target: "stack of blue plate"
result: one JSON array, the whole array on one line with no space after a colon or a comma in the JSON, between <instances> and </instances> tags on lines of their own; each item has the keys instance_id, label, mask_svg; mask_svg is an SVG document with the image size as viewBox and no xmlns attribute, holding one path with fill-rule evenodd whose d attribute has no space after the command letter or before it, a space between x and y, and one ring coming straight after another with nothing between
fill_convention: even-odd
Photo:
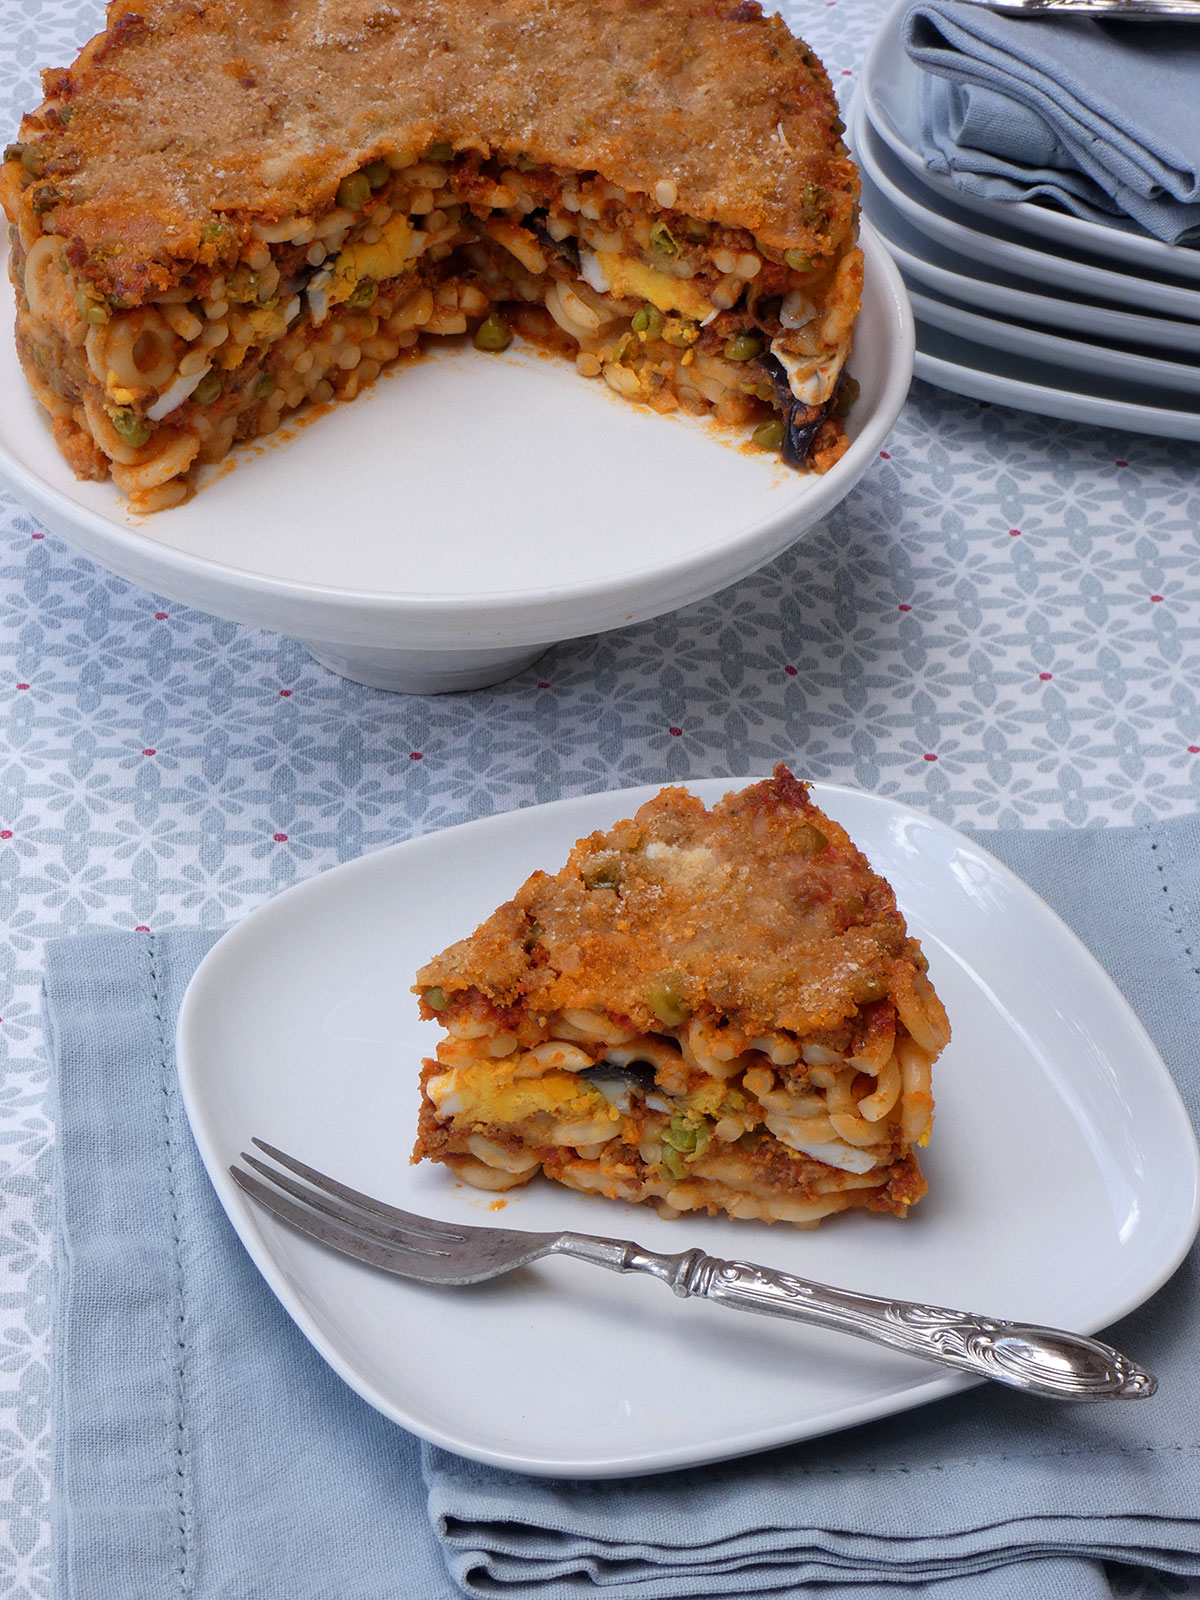
<instances>
[{"instance_id":1,"label":"stack of blue plate","mask_svg":"<svg viewBox=\"0 0 1200 1600\"><path fill-rule=\"evenodd\" d=\"M920 153L919 99L922 70L909 59L900 40L906 0L885 19L868 57L850 115L849 137L863 176L863 212L879 233L906 280L917 321L916 375L954 392L1043 414L1175 438L1200 440L1200 249L1167 244L1142 233L1083 220L1039 202L995 202L973 195L926 167Z\"/></svg>"}]
</instances>

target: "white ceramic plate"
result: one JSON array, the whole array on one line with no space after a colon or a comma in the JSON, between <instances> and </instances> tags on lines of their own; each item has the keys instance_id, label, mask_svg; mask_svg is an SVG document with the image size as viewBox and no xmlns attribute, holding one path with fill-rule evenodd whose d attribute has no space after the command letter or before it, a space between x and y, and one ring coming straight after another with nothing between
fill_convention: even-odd
<instances>
[{"instance_id":1,"label":"white ceramic plate","mask_svg":"<svg viewBox=\"0 0 1200 1600\"><path fill-rule=\"evenodd\" d=\"M903 805L821 784L814 798L842 821L894 886L952 1018L956 1037L936 1069L937 1124L925 1163L932 1191L907 1220L851 1213L809 1231L703 1218L667 1224L648 1209L584 1197L540 1180L492 1211L489 1196L455 1184L442 1167L408 1165L418 1103L417 1068L439 1031L419 1021L408 985L418 964L480 921L537 867L557 868L574 839L629 814L653 789L594 795L488 819L407 842L325 873L279 896L229 933L202 964L186 996L178 1031L180 1081L194 1132L218 1194L252 1257L299 1327L347 1382L391 1419L456 1453L530 1473L589 1477L648 1472L735 1456L900 1411L963 1387L962 1378L851 1338L675 1299L656 1281L620 1277L557 1258L475 1289L441 1290L403 1283L328 1252L252 1205L225 1169L257 1135L360 1187L420 1214L536 1230L575 1228L674 1252L693 1246L851 1287L1093 1331L1112 1322L1154 1292L1184 1256L1198 1224L1198 1150L1176 1091L1144 1031L1091 956L1024 884L962 836ZM749 780L707 780L690 786L708 802Z\"/></svg>"},{"instance_id":2,"label":"white ceramic plate","mask_svg":"<svg viewBox=\"0 0 1200 1600\"><path fill-rule=\"evenodd\" d=\"M905 52L902 41L902 21L911 0L903 0L882 21L864 64L857 91L873 127L914 176L942 199L989 218L1004 226L1055 241L1084 253L1115 258L1150 276L1173 275L1200 279L1200 249L1169 244L1134 229L1088 220L1033 201L995 202L960 188L950 177L929 170L920 154L920 88L923 71Z\"/></svg>"},{"instance_id":3,"label":"white ceramic plate","mask_svg":"<svg viewBox=\"0 0 1200 1600\"><path fill-rule=\"evenodd\" d=\"M626 625L690 603L737 581L793 544L839 502L873 461L904 402L912 372L913 330L905 290L887 252L867 230L864 302L850 366L861 387L850 421L851 449L825 476L796 473L727 430L680 415L667 417L618 399L603 383L581 380L570 363L516 347L498 358L456 345L386 376L354 403L338 406L316 423L236 453L191 502L150 517L133 517L112 484L79 483L59 453L21 374L10 337L0 338L0 474L50 528L89 557L151 590L227 618L297 636L327 665L375 686L415 690L473 687L519 670L551 642ZM12 325L12 291L0 260L0 328Z\"/></svg>"},{"instance_id":4,"label":"white ceramic plate","mask_svg":"<svg viewBox=\"0 0 1200 1600\"><path fill-rule=\"evenodd\" d=\"M1057 286L1142 311L1152 310L1200 321L1200 284L1188 286L1095 264L1061 246L1054 250L1036 248L1036 242L1021 243L990 216L972 217L938 195L907 171L879 138L867 118L862 100L855 100L847 127L858 164L876 187L918 230L950 249L999 270Z\"/></svg>"},{"instance_id":5,"label":"white ceramic plate","mask_svg":"<svg viewBox=\"0 0 1200 1600\"><path fill-rule=\"evenodd\" d=\"M1168 361L1104 345L1063 338L1009 320L982 315L933 297L913 293L911 298L918 325L923 323L994 350L1023 357L1062 369L1065 382L1073 382L1073 374L1084 373L1099 375L1117 398L1131 384L1163 391L1165 399L1171 399L1170 391L1200 396L1200 364Z\"/></svg>"},{"instance_id":6,"label":"white ceramic plate","mask_svg":"<svg viewBox=\"0 0 1200 1600\"><path fill-rule=\"evenodd\" d=\"M1133 385L1124 389L1096 375L1069 371L981 345L923 323L918 328L919 346L914 370L919 378L961 395L1051 417L1109 427L1126 435L1142 433L1161 437L1200 441L1200 404L1182 395L1174 405L1161 405L1162 396Z\"/></svg>"},{"instance_id":7,"label":"white ceramic plate","mask_svg":"<svg viewBox=\"0 0 1200 1600\"><path fill-rule=\"evenodd\" d=\"M1040 282L1035 284L959 255L922 234L885 199L866 176L863 180L863 207L910 288L933 293L994 315L1087 335L1110 342L1161 348L1178 353L1200 354L1200 323L1118 310L1086 300L1069 291L1059 298L1044 291L1053 286Z\"/></svg>"}]
</instances>

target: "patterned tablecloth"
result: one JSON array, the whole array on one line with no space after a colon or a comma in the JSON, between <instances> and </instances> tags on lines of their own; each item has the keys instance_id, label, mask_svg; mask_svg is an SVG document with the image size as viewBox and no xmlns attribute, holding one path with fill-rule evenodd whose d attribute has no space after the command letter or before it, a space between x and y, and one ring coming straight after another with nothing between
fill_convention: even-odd
<instances>
[{"instance_id":1,"label":"patterned tablecloth","mask_svg":"<svg viewBox=\"0 0 1200 1600\"><path fill-rule=\"evenodd\" d=\"M50 1290L52 1129L39 998L42 941L77 928L226 924L302 877L387 843L487 813L619 785L762 772L782 757L803 775L871 788L959 825L1092 827L1191 811L1200 803L1200 449L1058 422L962 400L918 383L878 462L816 535L731 590L655 622L554 647L534 668L493 690L439 698L399 698L330 676L291 641L210 618L135 589L60 545L21 505L0 492L0 1041L0 1594L49 1595L48 1307ZM8 129L35 100L38 68L66 63L101 16L95 0L6 0L0 12L0 90ZM848 91L881 9L878 0L810 0L790 14ZM1122 1595L1167 1593L1152 1578L1113 1573Z\"/></svg>"}]
</instances>

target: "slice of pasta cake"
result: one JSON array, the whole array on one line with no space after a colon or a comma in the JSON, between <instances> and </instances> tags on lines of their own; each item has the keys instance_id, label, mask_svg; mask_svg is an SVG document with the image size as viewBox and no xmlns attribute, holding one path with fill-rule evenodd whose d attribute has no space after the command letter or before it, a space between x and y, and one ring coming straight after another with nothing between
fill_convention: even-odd
<instances>
[{"instance_id":1,"label":"slice of pasta cake","mask_svg":"<svg viewBox=\"0 0 1200 1600\"><path fill-rule=\"evenodd\" d=\"M838 825L814 806L807 787L780 764L771 777L708 808L683 788L666 788L628 820L578 841L560 873L536 873L471 936L449 947L417 974L422 1016L442 1022L447 1034L423 1068L419 1131L413 1158L443 1162L465 1183L494 1191L523 1185L538 1173L578 1189L632 1202L651 1201L667 1216L695 1210L805 1225L852 1206L901 1215L927 1191L916 1157L932 1123L931 1065L950 1037L947 1018L890 889Z\"/></svg>"}]
</instances>

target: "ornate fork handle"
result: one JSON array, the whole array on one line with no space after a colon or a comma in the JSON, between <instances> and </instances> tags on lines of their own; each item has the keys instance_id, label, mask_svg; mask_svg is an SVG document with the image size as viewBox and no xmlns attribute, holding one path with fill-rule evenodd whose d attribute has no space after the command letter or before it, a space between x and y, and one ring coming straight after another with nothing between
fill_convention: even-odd
<instances>
[{"instance_id":1,"label":"ornate fork handle","mask_svg":"<svg viewBox=\"0 0 1200 1600\"><path fill-rule=\"evenodd\" d=\"M1017 17L1072 16L1093 17L1103 20L1125 20L1137 22L1186 21L1200 20L1200 4L1195 0L971 0L982 8Z\"/></svg>"},{"instance_id":2,"label":"ornate fork handle","mask_svg":"<svg viewBox=\"0 0 1200 1600\"><path fill-rule=\"evenodd\" d=\"M1043 1397L1076 1400L1145 1398L1156 1392L1156 1379L1113 1348L1097 1340L1061 1330L997 1319L937 1306L887 1299L824 1285L750 1263L721 1260L696 1249L672 1256L646 1251L636 1244L564 1233L554 1245L555 1251L623 1272L645 1272L665 1282L681 1297L700 1296L729 1308L794 1319L847 1333Z\"/></svg>"}]
</instances>

